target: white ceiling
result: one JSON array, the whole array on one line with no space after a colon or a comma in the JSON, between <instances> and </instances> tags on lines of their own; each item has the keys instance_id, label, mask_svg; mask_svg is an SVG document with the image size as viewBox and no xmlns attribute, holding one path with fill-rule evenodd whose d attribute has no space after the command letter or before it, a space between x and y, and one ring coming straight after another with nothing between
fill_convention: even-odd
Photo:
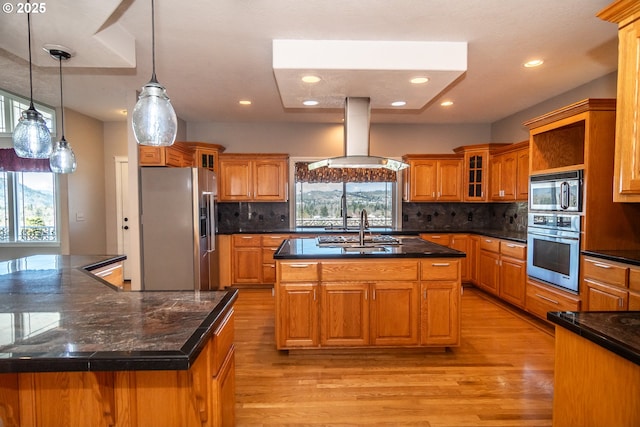
<instances>
[{"instance_id":1,"label":"white ceiling","mask_svg":"<svg viewBox=\"0 0 640 427\"><path fill-rule=\"evenodd\" d=\"M617 69L617 27L594 16L611 0L202 0L180 1L156 0L156 68L158 79L166 88L179 117L189 122L209 121L222 122L265 121L300 122L339 122L343 117L342 109L294 108L284 107L272 65L272 43L275 39L422 42L467 42L467 71L424 107L417 110L372 109L372 123L490 123L607 74ZM125 120L121 111L127 107L127 97L151 79L151 0L59 0L46 3L46 12L31 16L34 69L34 99L52 106L59 106L58 62L41 49L44 44L57 44L72 48L76 56L63 64L65 106L104 121ZM26 96L29 92L26 14L0 13L0 88ZM374 78L367 88L372 95L390 90L393 73ZM521 63L535 57L544 58L544 66L526 70ZM446 109L438 104L448 98L456 104ZM254 103L247 107L238 105L239 99L249 99Z\"/></svg>"}]
</instances>

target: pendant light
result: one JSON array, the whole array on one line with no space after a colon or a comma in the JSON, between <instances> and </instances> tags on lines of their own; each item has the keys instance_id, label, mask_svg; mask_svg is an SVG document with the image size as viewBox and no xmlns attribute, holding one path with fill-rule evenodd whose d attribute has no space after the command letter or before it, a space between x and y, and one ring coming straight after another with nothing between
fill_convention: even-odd
<instances>
[{"instance_id":1,"label":"pendant light","mask_svg":"<svg viewBox=\"0 0 640 427\"><path fill-rule=\"evenodd\" d=\"M142 145L157 146L169 146L173 144L175 140L177 131L177 120L175 112L166 93L166 89L157 82L155 70L155 43L154 0L151 0L152 26L152 76L150 81L143 87L132 113L132 124L134 135L138 144Z\"/></svg>"},{"instance_id":2,"label":"pendant light","mask_svg":"<svg viewBox=\"0 0 640 427\"><path fill-rule=\"evenodd\" d=\"M51 49L49 52L51 56L59 60L60 89L61 111L61 137L60 141L56 143L50 156L50 168L52 172L61 174L72 173L76 170L77 165L75 155L71 147L65 138L64 131L64 110L63 97L62 74L62 59L67 60L72 56L68 52L56 49Z\"/></svg>"},{"instance_id":3,"label":"pendant light","mask_svg":"<svg viewBox=\"0 0 640 427\"><path fill-rule=\"evenodd\" d=\"M28 109L23 111L12 135L14 150L19 157L26 158L43 159L49 157L52 151L51 136L41 113L36 110L33 103L33 85L32 70L31 47L30 14L27 12L29 55L30 98L30 105Z\"/></svg>"}]
</instances>

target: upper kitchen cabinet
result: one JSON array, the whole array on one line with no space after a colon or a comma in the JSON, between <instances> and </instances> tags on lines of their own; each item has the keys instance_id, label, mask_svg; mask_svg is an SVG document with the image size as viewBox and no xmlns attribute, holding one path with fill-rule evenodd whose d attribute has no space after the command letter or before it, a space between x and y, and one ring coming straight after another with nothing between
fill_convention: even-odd
<instances>
[{"instance_id":1,"label":"upper kitchen cabinet","mask_svg":"<svg viewBox=\"0 0 640 427\"><path fill-rule=\"evenodd\" d=\"M219 201L253 201L286 202L288 197L288 155L284 154L221 154L219 161Z\"/></svg>"},{"instance_id":2,"label":"upper kitchen cabinet","mask_svg":"<svg viewBox=\"0 0 640 427\"><path fill-rule=\"evenodd\" d=\"M462 201L462 179L463 159L458 155L406 155L402 159L409 164L409 168L405 169L405 188L404 201Z\"/></svg>"},{"instance_id":3,"label":"upper kitchen cabinet","mask_svg":"<svg viewBox=\"0 0 640 427\"><path fill-rule=\"evenodd\" d=\"M215 172L219 172L219 156L226 148L220 145L200 142L192 142L188 144L193 148L193 160L194 166L206 168Z\"/></svg>"},{"instance_id":4,"label":"upper kitchen cabinet","mask_svg":"<svg viewBox=\"0 0 640 427\"><path fill-rule=\"evenodd\" d=\"M143 146L139 146L139 162L140 166L159 166L182 167L204 167L217 172L218 168L218 159L219 153L223 152L225 148L221 145L202 142L185 142L177 141L170 146L163 147Z\"/></svg>"},{"instance_id":5,"label":"upper kitchen cabinet","mask_svg":"<svg viewBox=\"0 0 640 427\"><path fill-rule=\"evenodd\" d=\"M529 141L522 142L508 145L502 148L492 151L489 162L490 180L490 200L495 201L526 201L528 197L529 155Z\"/></svg>"},{"instance_id":6,"label":"upper kitchen cabinet","mask_svg":"<svg viewBox=\"0 0 640 427\"><path fill-rule=\"evenodd\" d=\"M597 14L598 18L619 24L617 103L617 116L615 138L615 155L613 200L617 202L640 202L640 128L639 124L640 110L640 48L640 3L636 0L619 0L614 2Z\"/></svg>"},{"instance_id":7,"label":"upper kitchen cabinet","mask_svg":"<svg viewBox=\"0 0 640 427\"><path fill-rule=\"evenodd\" d=\"M476 145L458 147L453 150L456 154L460 154L464 156L463 165L463 200L466 202L485 202L488 200L489 172L489 158L491 150L503 147L508 144L495 144L489 143Z\"/></svg>"},{"instance_id":8,"label":"upper kitchen cabinet","mask_svg":"<svg viewBox=\"0 0 640 427\"><path fill-rule=\"evenodd\" d=\"M523 123L530 130L530 171L532 175L544 173L559 172L578 169L584 169L588 157L592 157L592 162L606 162L608 157L612 159L607 153L613 153L616 99L586 99L538 117ZM600 159L599 154L608 155Z\"/></svg>"},{"instance_id":9,"label":"upper kitchen cabinet","mask_svg":"<svg viewBox=\"0 0 640 427\"><path fill-rule=\"evenodd\" d=\"M147 146L139 145L139 166L160 166L183 167L188 167L192 166L193 160L193 150L186 142L175 142L171 146L161 147Z\"/></svg>"}]
</instances>

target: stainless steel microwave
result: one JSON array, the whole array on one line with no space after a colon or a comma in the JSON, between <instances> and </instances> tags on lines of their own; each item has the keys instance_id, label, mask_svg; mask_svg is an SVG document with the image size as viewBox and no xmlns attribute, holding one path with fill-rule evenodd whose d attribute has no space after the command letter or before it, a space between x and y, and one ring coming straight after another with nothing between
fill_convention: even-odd
<instances>
[{"instance_id":1,"label":"stainless steel microwave","mask_svg":"<svg viewBox=\"0 0 640 427\"><path fill-rule=\"evenodd\" d=\"M533 211L582 212L582 194L583 170L570 171L551 174L534 175L530 176L529 199L529 209Z\"/></svg>"}]
</instances>

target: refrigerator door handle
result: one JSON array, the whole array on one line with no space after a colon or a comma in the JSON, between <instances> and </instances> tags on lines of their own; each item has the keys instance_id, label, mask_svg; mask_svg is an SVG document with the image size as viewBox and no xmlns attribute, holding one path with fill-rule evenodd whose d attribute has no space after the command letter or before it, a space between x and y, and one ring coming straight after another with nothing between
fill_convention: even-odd
<instances>
[{"instance_id":1,"label":"refrigerator door handle","mask_svg":"<svg viewBox=\"0 0 640 427\"><path fill-rule=\"evenodd\" d=\"M214 195L209 192L206 196L207 222L207 251L211 252L215 251L215 221L216 223L214 204Z\"/></svg>"}]
</instances>

